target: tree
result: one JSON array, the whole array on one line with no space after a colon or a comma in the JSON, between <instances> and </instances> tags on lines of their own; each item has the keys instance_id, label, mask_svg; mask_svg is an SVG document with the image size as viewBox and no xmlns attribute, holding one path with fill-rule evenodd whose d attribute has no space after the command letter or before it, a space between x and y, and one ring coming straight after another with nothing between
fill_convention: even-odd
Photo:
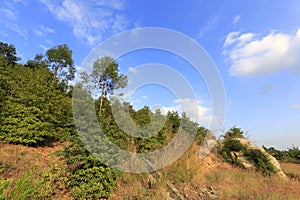
<instances>
[{"instance_id":1,"label":"tree","mask_svg":"<svg viewBox=\"0 0 300 200\"><path fill-rule=\"evenodd\" d=\"M3 53L0 62L0 140L8 142L25 144L30 145L35 145L46 144L63 138L73 133L74 129L72 114L72 105L71 100L66 91L62 90L62 85L57 81L52 81L53 74L50 70L47 60L41 55L37 55L33 60L29 60L25 65L9 62L3 59Z\"/></svg>"},{"instance_id":2,"label":"tree","mask_svg":"<svg viewBox=\"0 0 300 200\"><path fill-rule=\"evenodd\" d=\"M234 126L231 128L226 132L224 137L225 139L230 138L244 138L244 132L240 129L242 128L236 128L238 127Z\"/></svg>"},{"instance_id":3,"label":"tree","mask_svg":"<svg viewBox=\"0 0 300 200\"><path fill-rule=\"evenodd\" d=\"M53 81L59 78L61 82L65 82L66 83L71 80L75 77L75 69L72 57L72 52L66 44L62 44L64 45L58 45L46 51L47 60L49 64L50 68L53 72ZM35 59L37 60L41 57L39 57Z\"/></svg>"},{"instance_id":4,"label":"tree","mask_svg":"<svg viewBox=\"0 0 300 200\"><path fill-rule=\"evenodd\" d=\"M81 76L84 82L89 84L90 83L93 89L102 91L101 92L99 110L99 116L101 116L102 106L103 102L103 98L107 96L108 94L112 94L114 89L123 88L127 85L127 76L122 74L119 74L119 67L117 63L115 62L113 58L106 56L98 59L94 62L92 71L89 75L85 72L81 73Z\"/></svg>"},{"instance_id":5,"label":"tree","mask_svg":"<svg viewBox=\"0 0 300 200\"><path fill-rule=\"evenodd\" d=\"M6 63L10 64L14 64L19 60L21 59L16 56L16 50L14 46L6 43L0 42L0 59L5 61Z\"/></svg>"},{"instance_id":6,"label":"tree","mask_svg":"<svg viewBox=\"0 0 300 200\"><path fill-rule=\"evenodd\" d=\"M33 69L41 67L47 68L48 67L47 60L45 60L44 55L41 54L37 54L33 60L28 60L26 64L25 63L25 67L28 67Z\"/></svg>"}]
</instances>

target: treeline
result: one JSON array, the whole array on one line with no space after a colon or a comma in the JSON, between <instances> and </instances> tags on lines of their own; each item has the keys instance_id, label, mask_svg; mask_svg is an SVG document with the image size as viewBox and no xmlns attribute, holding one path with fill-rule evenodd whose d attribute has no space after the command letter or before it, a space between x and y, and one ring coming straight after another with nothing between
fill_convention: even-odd
<instances>
[{"instance_id":1,"label":"treeline","mask_svg":"<svg viewBox=\"0 0 300 200\"><path fill-rule=\"evenodd\" d=\"M263 147L269 154L273 156L278 160L283 162L287 162L296 163L300 164L300 149L297 147L293 146L292 148L288 148L287 150L278 150L273 147L270 147L268 148L264 146Z\"/></svg>"},{"instance_id":2,"label":"treeline","mask_svg":"<svg viewBox=\"0 0 300 200\"><path fill-rule=\"evenodd\" d=\"M99 125L110 140L121 148L129 151L138 153L154 151L161 148L170 142L178 131L182 131L188 134L195 134L198 141L202 141L208 131L191 120L183 113L182 115L174 111L164 115L158 110L153 112L146 106L136 111L129 102L110 101L108 97L116 88L125 87L127 83L127 77L119 73L119 66L112 58L106 57L95 60L91 74L81 74L82 81L73 87L70 83L74 79L75 69L71 51L67 45L58 45L46 51L45 55L37 54L34 59L28 61L24 64L20 64L21 59L17 57L16 49L13 45L0 42L0 141L5 142L32 146L49 145L54 142L67 140L72 143L60 154L65 157L68 168L65 174L65 184L75 199L91 199L107 198L113 190L117 187L119 172L109 167L104 165L88 152L77 134L74 122L72 107L72 91L77 87L92 86L92 90L100 91L101 96L95 100L92 93L87 94L94 104ZM135 137L125 132L114 119L113 109L129 111L131 119L140 127L147 127L153 118L157 120L152 122L152 126L156 127L158 123L164 122L162 128L154 133L146 133L141 129L132 130L137 132L141 137ZM122 124L126 127L126 120ZM147 134L154 135L147 138Z\"/></svg>"}]
</instances>

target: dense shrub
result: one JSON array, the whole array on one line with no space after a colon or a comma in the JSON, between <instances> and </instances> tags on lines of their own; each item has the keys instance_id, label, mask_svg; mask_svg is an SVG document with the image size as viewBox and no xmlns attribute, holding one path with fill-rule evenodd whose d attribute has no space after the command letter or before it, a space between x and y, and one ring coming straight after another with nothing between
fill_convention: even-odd
<instances>
[{"instance_id":1,"label":"dense shrub","mask_svg":"<svg viewBox=\"0 0 300 200\"><path fill-rule=\"evenodd\" d=\"M240 166L241 164L238 159L237 157L233 157L230 152L234 152L239 154L245 156L246 159L252 163L253 163L256 169L261 171L265 174L270 174L276 171L274 167L271 163L267 156L265 155L260 151L256 149L249 149L245 146L240 143L241 142L235 139L236 138L243 138L243 132L238 128L234 127L227 132L224 137L224 141L222 143L222 147L221 152L220 152L225 161L226 161L234 165Z\"/></svg>"},{"instance_id":2,"label":"dense shrub","mask_svg":"<svg viewBox=\"0 0 300 200\"><path fill-rule=\"evenodd\" d=\"M63 153L67 161L68 168L67 179L67 187L70 188L71 192L75 199L91 199L108 198L113 191L117 188L117 185L119 176L119 172L111 168L104 165L90 154L81 143L79 139L75 139L71 145L72 146L66 147Z\"/></svg>"},{"instance_id":3,"label":"dense shrub","mask_svg":"<svg viewBox=\"0 0 300 200\"><path fill-rule=\"evenodd\" d=\"M264 174L269 175L274 172L276 172L275 168L271 163L269 159L268 159L266 155L264 155L261 151L253 149L249 149L245 151L244 154L249 161L253 162L256 168L256 169L261 170Z\"/></svg>"},{"instance_id":4,"label":"dense shrub","mask_svg":"<svg viewBox=\"0 0 300 200\"><path fill-rule=\"evenodd\" d=\"M1 56L1 51L0 54L0 127L0 140L12 143L18 143L28 145L37 145L50 143L55 140L59 140L74 131L74 127L72 119L71 100L69 93L66 89L65 85L57 79L53 77L53 72L49 70L46 60L41 60L43 59L31 61L24 65L15 63L11 64L6 58L7 53Z\"/></svg>"}]
</instances>

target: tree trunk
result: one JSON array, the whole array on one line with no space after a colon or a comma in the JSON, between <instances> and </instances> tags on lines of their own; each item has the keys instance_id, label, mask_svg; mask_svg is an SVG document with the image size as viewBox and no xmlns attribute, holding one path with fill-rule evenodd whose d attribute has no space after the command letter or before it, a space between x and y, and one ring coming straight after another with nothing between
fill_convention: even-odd
<instances>
[{"instance_id":1,"label":"tree trunk","mask_svg":"<svg viewBox=\"0 0 300 200\"><path fill-rule=\"evenodd\" d=\"M104 83L102 86L102 93L100 99L99 113L99 118L101 115L102 107L104 95Z\"/></svg>"},{"instance_id":2,"label":"tree trunk","mask_svg":"<svg viewBox=\"0 0 300 200\"><path fill-rule=\"evenodd\" d=\"M52 82L54 82L56 80L58 71L58 67L57 65L54 69L53 75L53 79Z\"/></svg>"}]
</instances>

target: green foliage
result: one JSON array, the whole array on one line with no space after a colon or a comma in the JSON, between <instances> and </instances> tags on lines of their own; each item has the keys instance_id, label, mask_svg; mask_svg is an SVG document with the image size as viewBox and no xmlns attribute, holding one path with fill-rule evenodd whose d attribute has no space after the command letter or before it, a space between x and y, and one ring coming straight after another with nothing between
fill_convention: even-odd
<instances>
[{"instance_id":1,"label":"green foliage","mask_svg":"<svg viewBox=\"0 0 300 200\"><path fill-rule=\"evenodd\" d=\"M62 169L54 169L41 174L29 172L15 180L1 180L0 191L7 199L9 194L13 199L27 199L31 197L39 199L51 198L57 187L57 182L65 184L76 199L91 199L108 198L112 191L116 189L119 175L117 171L101 163L97 158L102 158L112 164L117 160L115 153L110 146L104 145L99 134L98 127L93 126L89 120L89 114L93 113L95 109L87 110L88 104L82 96L71 99L70 94L73 88L67 84L74 76L75 70L72 58L72 52L67 45L58 45L48 50L45 55L38 54L33 60L29 60L25 65L17 63L16 51L13 46L1 43L0 50L0 141L29 145L43 145L67 138L71 140L72 144L64 150L63 154L67 161L68 171L64 173ZM178 112L170 112L165 116L158 111L154 113L146 106L136 111L129 103L119 103L119 109L128 111L137 128L131 129L130 124L124 123L128 130L136 131L142 137L134 137L123 131L114 119L111 102L106 98L107 94L111 94L114 89L125 87L127 83L127 77L119 73L119 66L112 58L104 57L95 61L92 72L88 74L82 74L83 83L79 86L88 90L85 95L95 104L99 124L107 138L113 143L122 148L134 152L151 152L161 148L170 142L177 132L181 132L185 134L194 134L202 140L206 133L205 129L200 129L197 123L193 122L183 113L181 118ZM75 133L72 109L72 100L82 106L73 112L78 114L76 124L78 132L91 133L91 137L87 133L80 138ZM100 90L101 96L98 100L94 100L92 94L93 90ZM86 149L96 149L92 156ZM186 174L178 174L183 179ZM125 119L121 112L121 120ZM149 130L142 129L149 126ZM162 128L156 131L157 126ZM150 137L146 137L150 134L154 134Z\"/></svg>"},{"instance_id":2,"label":"green foliage","mask_svg":"<svg viewBox=\"0 0 300 200\"><path fill-rule=\"evenodd\" d=\"M220 152L225 161L237 166L241 166L241 164L237 157L233 156L231 156L235 153L245 156L247 160L253 163L256 169L262 171L264 175L265 174L270 174L274 172L275 172L275 168L271 163L267 156L262 153L261 151L254 149L249 149L245 146L240 143L241 142L235 139L238 138L243 138L243 131L239 128L233 127L227 132L226 133L224 137L224 141L222 143L222 147L221 152Z\"/></svg>"},{"instance_id":3,"label":"green foliage","mask_svg":"<svg viewBox=\"0 0 300 200\"><path fill-rule=\"evenodd\" d=\"M74 126L72 116L71 103L71 99L60 83L52 80L53 75L44 61L36 59L36 61L29 62L24 66L19 64L11 65L5 61L0 62L0 111L0 140L13 143L17 143L29 145L35 145L46 144L56 140L61 140L74 132Z\"/></svg>"},{"instance_id":4,"label":"green foliage","mask_svg":"<svg viewBox=\"0 0 300 200\"><path fill-rule=\"evenodd\" d=\"M224 139L225 137L225 141L227 138L244 138L244 132L240 129L242 128L238 128L235 126L231 128L225 133Z\"/></svg>"},{"instance_id":5,"label":"green foliage","mask_svg":"<svg viewBox=\"0 0 300 200\"><path fill-rule=\"evenodd\" d=\"M272 173L276 172L275 168L271 163L269 159L268 159L266 155L264 155L261 151L253 149L246 149L246 151L244 151L244 154L249 161L253 162L256 168L256 169L261 170L264 174L269 175Z\"/></svg>"},{"instance_id":6,"label":"green foliage","mask_svg":"<svg viewBox=\"0 0 300 200\"><path fill-rule=\"evenodd\" d=\"M42 181L38 178L33 176L35 174L29 171L26 174L16 179L11 179L3 180L5 179L0 179L0 199L14 199L23 200L30 199L38 194L38 190L41 185Z\"/></svg>"},{"instance_id":7,"label":"green foliage","mask_svg":"<svg viewBox=\"0 0 300 200\"><path fill-rule=\"evenodd\" d=\"M13 45L1 42L0 43L0 60L2 60L6 63L11 64L16 64L17 61L21 59L16 56L16 50L14 46Z\"/></svg>"},{"instance_id":8,"label":"green foliage","mask_svg":"<svg viewBox=\"0 0 300 200\"><path fill-rule=\"evenodd\" d=\"M277 159L277 160L282 161L284 159L285 153L282 151L277 150L273 147L267 148L264 146L263 145L264 150L271 155Z\"/></svg>"},{"instance_id":9,"label":"green foliage","mask_svg":"<svg viewBox=\"0 0 300 200\"><path fill-rule=\"evenodd\" d=\"M173 183L189 183L192 179L194 176L194 171L190 170L187 170L186 167L185 163L180 163L175 166L171 168L167 171L165 179L168 180L169 180Z\"/></svg>"},{"instance_id":10,"label":"green foliage","mask_svg":"<svg viewBox=\"0 0 300 200\"><path fill-rule=\"evenodd\" d=\"M245 152L246 150L246 149L240 142L236 140L232 140L228 138L223 143L223 147L221 151L221 154L225 161L226 161L234 165L240 165L240 164L236 158L232 158L231 154L229 153L234 152Z\"/></svg>"},{"instance_id":11,"label":"green foliage","mask_svg":"<svg viewBox=\"0 0 300 200\"><path fill-rule=\"evenodd\" d=\"M47 61L53 73L53 77L59 79L61 82L66 83L71 80L75 77L75 69L72 56L72 52L66 44L62 44L64 45L58 45L48 50L47 50L46 54L47 58Z\"/></svg>"},{"instance_id":12,"label":"green foliage","mask_svg":"<svg viewBox=\"0 0 300 200\"><path fill-rule=\"evenodd\" d=\"M117 188L117 184L119 175L119 172L104 165L90 154L84 147L79 140L75 140L70 147L66 147L64 151L64 155L67 160L69 174L68 172L67 177L67 185L71 190L71 192L75 199L91 199L108 198L112 192Z\"/></svg>"},{"instance_id":13,"label":"green foliage","mask_svg":"<svg viewBox=\"0 0 300 200\"><path fill-rule=\"evenodd\" d=\"M288 157L295 159L300 161L300 149L298 147L294 147L293 145L293 147L288 149L287 153L286 153Z\"/></svg>"},{"instance_id":14,"label":"green foliage","mask_svg":"<svg viewBox=\"0 0 300 200\"><path fill-rule=\"evenodd\" d=\"M118 87L124 88L127 84L127 78L125 75L119 74L119 67L117 63L113 60L113 58L105 56L98 59L94 62L93 67L93 71L88 75L90 80L93 84L94 89L99 89L104 90L104 94L105 96L112 93L113 91L114 90L120 88Z\"/></svg>"},{"instance_id":15,"label":"green foliage","mask_svg":"<svg viewBox=\"0 0 300 200\"><path fill-rule=\"evenodd\" d=\"M114 90L119 88L123 88L127 85L128 79L127 81L127 76L122 74L119 74L119 67L117 63L115 62L113 58L107 56L97 59L94 63L92 72L89 74L85 72L81 73L82 84L92 92L94 92L98 90L101 94L99 108L99 115L101 115L102 109L103 98L107 96L108 94L112 94Z\"/></svg>"},{"instance_id":16,"label":"green foliage","mask_svg":"<svg viewBox=\"0 0 300 200\"><path fill-rule=\"evenodd\" d=\"M37 168L32 168L25 172L26 173L15 178L4 179L0 177L0 199L21 199L19 200L26 199L50 199L58 191L60 186L65 184L65 177L62 175L64 170L63 168L58 168L52 167L52 168L42 173L38 172Z\"/></svg>"},{"instance_id":17,"label":"green foliage","mask_svg":"<svg viewBox=\"0 0 300 200\"><path fill-rule=\"evenodd\" d=\"M300 163L300 151L298 147L293 146L290 148L287 149L289 150L281 150L283 151L278 150L273 147L268 147L270 148L264 147L264 148L269 154L273 156L278 160L282 161L282 162L299 163Z\"/></svg>"},{"instance_id":18,"label":"green foliage","mask_svg":"<svg viewBox=\"0 0 300 200\"><path fill-rule=\"evenodd\" d=\"M226 161L234 165L235 165L239 166L240 164L237 159L238 158L232 158L231 153L232 152L245 152L246 150L246 148L238 141L233 139L236 138L244 138L243 133L243 131L235 126L234 126L227 131L224 136L223 135L224 140L222 143L222 147L220 153L224 159Z\"/></svg>"}]
</instances>

